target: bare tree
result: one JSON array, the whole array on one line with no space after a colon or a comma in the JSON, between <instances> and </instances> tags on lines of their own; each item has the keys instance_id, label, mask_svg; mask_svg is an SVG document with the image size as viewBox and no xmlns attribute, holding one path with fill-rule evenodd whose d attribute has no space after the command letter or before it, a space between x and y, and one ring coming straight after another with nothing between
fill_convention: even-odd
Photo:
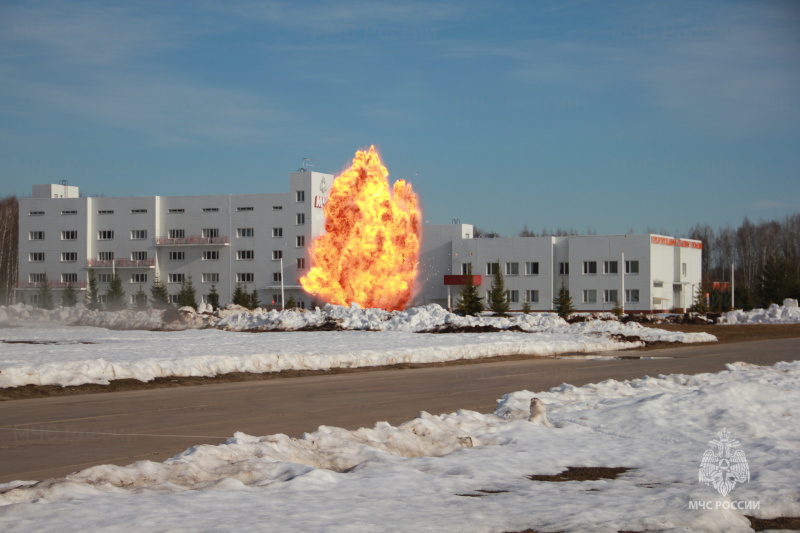
<instances>
[{"instance_id":1,"label":"bare tree","mask_svg":"<svg viewBox=\"0 0 800 533\"><path fill-rule=\"evenodd\" d=\"M8 305L13 303L14 289L18 274L18 249L19 241L18 232L19 206L16 196L9 196L0 200L0 304Z\"/></svg>"}]
</instances>

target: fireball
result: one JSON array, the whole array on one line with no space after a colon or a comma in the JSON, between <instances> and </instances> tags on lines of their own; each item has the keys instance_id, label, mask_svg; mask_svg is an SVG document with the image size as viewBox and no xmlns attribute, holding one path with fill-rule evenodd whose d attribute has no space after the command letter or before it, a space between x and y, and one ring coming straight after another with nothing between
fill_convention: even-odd
<instances>
[{"instance_id":1,"label":"fireball","mask_svg":"<svg viewBox=\"0 0 800 533\"><path fill-rule=\"evenodd\" d=\"M363 308L380 308L388 310L403 310L412 297L418 264L421 215L416 194L404 180L398 180L390 191L388 179L389 174L373 145L366 151L357 151L350 167L334 180L328 200L324 207L326 232L315 239L310 246L311 270L299 281L305 290L331 304L346 305L356 303Z\"/></svg>"}]
</instances>

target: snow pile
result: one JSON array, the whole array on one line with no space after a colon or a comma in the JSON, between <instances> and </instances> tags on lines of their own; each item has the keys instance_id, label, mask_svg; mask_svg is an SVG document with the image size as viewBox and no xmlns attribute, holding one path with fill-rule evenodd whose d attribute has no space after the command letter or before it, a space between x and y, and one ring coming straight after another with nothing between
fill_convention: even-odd
<instances>
[{"instance_id":1,"label":"snow pile","mask_svg":"<svg viewBox=\"0 0 800 533\"><path fill-rule=\"evenodd\" d=\"M797 487L800 483L800 456L796 452L800 429L800 361L767 367L738 363L714 374L664 376L626 381L610 380L582 387L564 385L539 394L522 391L503 396L493 414L464 411L436 416L425 413L396 427L384 422L354 431L324 426L298 440L282 435L255 437L239 433L220 446L196 446L163 463L141 461L125 467L103 465L41 483L15 482L0 487L0 523L5 531L82 531L126 527L132 530L179 530L448 531L612 531L627 530L752 531L744 514L765 518L800 515ZM698 469L709 444L724 428L739 442L750 466L750 482L738 483L727 497L698 481ZM553 475L576 466L629 468L619 478L557 483L530 479L529 475ZM552 427L528 421L533 396L544 402Z\"/></svg>"},{"instance_id":2,"label":"snow pile","mask_svg":"<svg viewBox=\"0 0 800 533\"><path fill-rule=\"evenodd\" d=\"M788 298L784 300L783 305L771 304L768 309L756 309L749 311L736 310L725 313L719 319L718 324L752 324L756 323L765 324L777 324L800 323L800 308L796 299Z\"/></svg>"}]
</instances>

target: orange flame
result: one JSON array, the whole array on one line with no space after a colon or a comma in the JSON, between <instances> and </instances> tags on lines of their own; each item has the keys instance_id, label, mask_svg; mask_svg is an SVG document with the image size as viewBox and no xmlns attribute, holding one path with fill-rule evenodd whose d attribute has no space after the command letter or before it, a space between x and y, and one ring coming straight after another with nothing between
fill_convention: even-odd
<instances>
[{"instance_id":1,"label":"orange flame","mask_svg":"<svg viewBox=\"0 0 800 533\"><path fill-rule=\"evenodd\" d=\"M418 266L421 213L418 206L418 197L404 180L398 180L390 193L387 177L388 173L373 145L368 151L357 151L350 167L334 180L327 203L324 208L326 233L316 238L310 246L312 269L299 281L305 290L332 304L347 305L354 302L365 308L380 308L388 310L403 310L411 299Z\"/></svg>"}]
</instances>

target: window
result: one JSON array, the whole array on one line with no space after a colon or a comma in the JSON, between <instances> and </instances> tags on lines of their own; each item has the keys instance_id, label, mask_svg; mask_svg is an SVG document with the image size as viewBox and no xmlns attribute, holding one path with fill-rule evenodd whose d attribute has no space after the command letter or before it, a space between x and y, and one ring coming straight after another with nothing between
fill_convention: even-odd
<instances>
[{"instance_id":1,"label":"window","mask_svg":"<svg viewBox=\"0 0 800 533\"><path fill-rule=\"evenodd\" d=\"M248 207L237 207L237 211L241 212L244 211L254 211L254 207L250 206L246 206Z\"/></svg>"},{"instance_id":2,"label":"window","mask_svg":"<svg viewBox=\"0 0 800 533\"><path fill-rule=\"evenodd\" d=\"M618 274L618 261L604 261L604 274Z\"/></svg>"},{"instance_id":3,"label":"window","mask_svg":"<svg viewBox=\"0 0 800 533\"><path fill-rule=\"evenodd\" d=\"M33 241L38 240L44 240L45 238L45 232L43 231L30 231L29 234L29 240Z\"/></svg>"},{"instance_id":4,"label":"window","mask_svg":"<svg viewBox=\"0 0 800 533\"><path fill-rule=\"evenodd\" d=\"M526 293L526 298L529 303L538 303L539 301L539 290L527 290Z\"/></svg>"},{"instance_id":5,"label":"window","mask_svg":"<svg viewBox=\"0 0 800 533\"><path fill-rule=\"evenodd\" d=\"M146 273L132 273L131 276L131 283L147 283L148 281L148 274Z\"/></svg>"},{"instance_id":6,"label":"window","mask_svg":"<svg viewBox=\"0 0 800 533\"><path fill-rule=\"evenodd\" d=\"M653 287L658 288L662 288L663 286L663 281L661 280L654 280L653 283Z\"/></svg>"},{"instance_id":7,"label":"window","mask_svg":"<svg viewBox=\"0 0 800 533\"><path fill-rule=\"evenodd\" d=\"M583 274L596 274L597 272L597 262L595 261L584 261L583 264Z\"/></svg>"},{"instance_id":8,"label":"window","mask_svg":"<svg viewBox=\"0 0 800 533\"><path fill-rule=\"evenodd\" d=\"M305 258L297 258L296 263L298 269L304 269L305 267Z\"/></svg>"},{"instance_id":9,"label":"window","mask_svg":"<svg viewBox=\"0 0 800 533\"><path fill-rule=\"evenodd\" d=\"M583 290L583 302L586 303L596 303L597 299L597 291L595 290Z\"/></svg>"},{"instance_id":10,"label":"window","mask_svg":"<svg viewBox=\"0 0 800 533\"><path fill-rule=\"evenodd\" d=\"M639 274L639 260L625 260L625 274Z\"/></svg>"},{"instance_id":11,"label":"window","mask_svg":"<svg viewBox=\"0 0 800 533\"><path fill-rule=\"evenodd\" d=\"M299 191L296 191L296 202L304 202L305 200L305 191L301 190L297 190Z\"/></svg>"},{"instance_id":12,"label":"window","mask_svg":"<svg viewBox=\"0 0 800 533\"><path fill-rule=\"evenodd\" d=\"M559 265L559 275L569 275L569 263L567 262L560 262Z\"/></svg>"},{"instance_id":13,"label":"window","mask_svg":"<svg viewBox=\"0 0 800 533\"><path fill-rule=\"evenodd\" d=\"M75 252L62 252L61 255L61 261L64 262L76 262L77 260L77 253Z\"/></svg>"},{"instance_id":14,"label":"window","mask_svg":"<svg viewBox=\"0 0 800 533\"><path fill-rule=\"evenodd\" d=\"M103 215L114 214L114 210L98 210L98 215Z\"/></svg>"},{"instance_id":15,"label":"window","mask_svg":"<svg viewBox=\"0 0 800 533\"><path fill-rule=\"evenodd\" d=\"M168 209L168 211L169 214L178 214L183 213L186 211L182 208L172 208Z\"/></svg>"},{"instance_id":16,"label":"window","mask_svg":"<svg viewBox=\"0 0 800 533\"><path fill-rule=\"evenodd\" d=\"M205 238L215 238L219 237L219 232L218 228L204 228L202 231L202 237Z\"/></svg>"},{"instance_id":17,"label":"window","mask_svg":"<svg viewBox=\"0 0 800 533\"><path fill-rule=\"evenodd\" d=\"M510 262L505 264L505 275L512 276L519 275L519 263L515 262Z\"/></svg>"},{"instance_id":18,"label":"window","mask_svg":"<svg viewBox=\"0 0 800 533\"><path fill-rule=\"evenodd\" d=\"M461 274L464 275L470 275L472 271L472 263L468 262L466 263L462 263L461 266Z\"/></svg>"},{"instance_id":19,"label":"window","mask_svg":"<svg viewBox=\"0 0 800 533\"><path fill-rule=\"evenodd\" d=\"M29 275L29 282L34 283L40 283L44 282L46 278L46 274L44 273L32 273L30 274Z\"/></svg>"},{"instance_id":20,"label":"window","mask_svg":"<svg viewBox=\"0 0 800 533\"><path fill-rule=\"evenodd\" d=\"M639 303L639 289L625 289L625 298L627 303Z\"/></svg>"},{"instance_id":21,"label":"window","mask_svg":"<svg viewBox=\"0 0 800 533\"><path fill-rule=\"evenodd\" d=\"M305 213L297 213L296 216L296 225L304 225L305 223Z\"/></svg>"},{"instance_id":22,"label":"window","mask_svg":"<svg viewBox=\"0 0 800 533\"><path fill-rule=\"evenodd\" d=\"M185 252L183 251L170 251L168 255L169 262L170 261L180 261L185 260Z\"/></svg>"},{"instance_id":23,"label":"window","mask_svg":"<svg viewBox=\"0 0 800 533\"><path fill-rule=\"evenodd\" d=\"M145 229L142 229L138 230L131 230L131 239L134 240L142 240L147 238L147 230Z\"/></svg>"},{"instance_id":24,"label":"window","mask_svg":"<svg viewBox=\"0 0 800 533\"><path fill-rule=\"evenodd\" d=\"M41 216L45 215L45 212L43 211L30 211L29 214L29 216Z\"/></svg>"},{"instance_id":25,"label":"window","mask_svg":"<svg viewBox=\"0 0 800 533\"><path fill-rule=\"evenodd\" d=\"M518 303L519 301L519 291L517 290L508 290L510 291L506 291L506 298L509 303Z\"/></svg>"},{"instance_id":26,"label":"window","mask_svg":"<svg viewBox=\"0 0 800 533\"><path fill-rule=\"evenodd\" d=\"M202 209L203 212L218 212L219 210L219 208L209 207L207 207Z\"/></svg>"},{"instance_id":27,"label":"window","mask_svg":"<svg viewBox=\"0 0 800 533\"><path fill-rule=\"evenodd\" d=\"M272 206L272 208L273 211L282 210L282 206L278 205Z\"/></svg>"},{"instance_id":28,"label":"window","mask_svg":"<svg viewBox=\"0 0 800 533\"><path fill-rule=\"evenodd\" d=\"M278 260L282 259L282 250L273 250L272 253L272 260Z\"/></svg>"},{"instance_id":29,"label":"window","mask_svg":"<svg viewBox=\"0 0 800 533\"><path fill-rule=\"evenodd\" d=\"M110 273L99 273L97 276L97 281L100 283L110 283L112 280L113 275Z\"/></svg>"},{"instance_id":30,"label":"window","mask_svg":"<svg viewBox=\"0 0 800 533\"><path fill-rule=\"evenodd\" d=\"M219 282L219 273L202 273L202 283L215 283Z\"/></svg>"},{"instance_id":31,"label":"window","mask_svg":"<svg viewBox=\"0 0 800 533\"><path fill-rule=\"evenodd\" d=\"M219 260L219 251L215 250L203 250L202 260Z\"/></svg>"},{"instance_id":32,"label":"window","mask_svg":"<svg viewBox=\"0 0 800 533\"><path fill-rule=\"evenodd\" d=\"M61 213L61 215L75 215L77 214L77 210L62 210Z\"/></svg>"},{"instance_id":33,"label":"window","mask_svg":"<svg viewBox=\"0 0 800 533\"><path fill-rule=\"evenodd\" d=\"M296 236L296 247L300 248L305 246L305 236L301 235L300 236Z\"/></svg>"},{"instance_id":34,"label":"window","mask_svg":"<svg viewBox=\"0 0 800 533\"><path fill-rule=\"evenodd\" d=\"M239 260L253 260L254 258L254 250L237 250L237 255L236 259Z\"/></svg>"},{"instance_id":35,"label":"window","mask_svg":"<svg viewBox=\"0 0 800 533\"><path fill-rule=\"evenodd\" d=\"M254 237L254 228L237 228L237 237L241 238L244 237Z\"/></svg>"},{"instance_id":36,"label":"window","mask_svg":"<svg viewBox=\"0 0 800 533\"><path fill-rule=\"evenodd\" d=\"M237 273L236 279L237 283L255 282L254 281L254 273Z\"/></svg>"},{"instance_id":37,"label":"window","mask_svg":"<svg viewBox=\"0 0 800 533\"><path fill-rule=\"evenodd\" d=\"M686 276L687 274L687 263L683 262L685 263L682 263L682 276Z\"/></svg>"},{"instance_id":38,"label":"window","mask_svg":"<svg viewBox=\"0 0 800 533\"><path fill-rule=\"evenodd\" d=\"M98 233L98 240L113 240L114 238L114 231L112 230L99 230Z\"/></svg>"},{"instance_id":39,"label":"window","mask_svg":"<svg viewBox=\"0 0 800 533\"><path fill-rule=\"evenodd\" d=\"M171 273L169 274L168 275L168 283L182 283L184 280L184 274L182 273Z\"/></svg>"},{"instance_id":40,"label":"window","mask_svg":"<svg viewBox=\"0 0 800 533\"><path fill-rule=\"evenodd\" d=\"M538 275L539 273L539 263L537 262L526 262L526 275Z\"/></svg>"},{"instance_id":41,"label":"window","mask_svg":"<svg viewBox=\"0 0 800 533\"><path fill-rule=\"evenodd\" d=\"M108 252L98 252L98 260L101 261L113 261L114 259L114 253L115 252L112 251Z\"/></svg>"},{"instance_id":42,"label":"window","mask_svg":"<svg viewBox=\"0 0 800 533\"><path fill-rule=\"evenodd\" d=\"M43 252L32 252L30 253L29 254L29 262L44 262L45 260L45 253Z\"/></svg>"},{"instance_id":43,"label":"window","mask_svg":"<svg viewBox=\"0 0 800 533\"><path fill-rule=\"evenodd\" d=\"M489 275L493 275L499 272L499 263L487 263L486 268L486 274Z\"/></svg>"},{"instance_id":44,"label":"window","mask_svg":"<svg viewBox=\"0 0 800 533\"><path fill-rule=\"evenodd\" d=\"M78 279L78 277L77 273L65 273L61 274L61 282L66 283L77 283Z\"/></svg>"},{"instance_id":45,"label":"window","mask_svg":"<svg viewBox=\"0 0 800 533\"><path fill-rule=\"evenodd\" d=\"M282 276L280 272L277 272L273 273L273 281L276 282L281 282L282 278Z\"/></svg>"},{"instance_id":46,"label":"window","mask_svg":"<svg viewBox=\"0 0 800 533\"><path fill-rule=\"evenodd\" d=\"M606 303L618 303L618 290L603 290L603 301Z\"/></svg>"},{"instance_id":47,"label":"window","mask_svg":"<svg viewBox=\"0 0 800 533\"><path fill-rule=\"evenodd\" d=\"M38 292L34 293L29 295L29 303L33 306L38 306L40 300L40 296Z\"/></svg>"},{"instance_id":48,"label":"window","mask_svg":"<svg viewBox=\"0 0 800 533\"><path fill-rule=\"evenodd\" d=\"M131 260L136 261L146 261L148 258L148 252L146 251L132 251L131 254Z\"/></svg>"},{"instance_id":49,"label":"window","mask_svg":"<svg viewBox=\"0 0 800 533\"><path fill-rule=\"evenodd\" d=\"M178 294L169 294L168 296L168 300L170 304L177 305L178 303Z\"/></svg>"},{"instance_id":50,"label":"window","mask_svg":"<svg viewBox=\"0 0 800 533\"><path fill-rule=\"evenodd\" d=\"M99 294L98 297L98 302L103 306L105 306L107 302L107 294Z\"/></svg>"},{"instance_id":51,"label":"window","mask_svg":"<svg viewBox=\"0 0 800 533\"><path fill-rule=\"evenodd\" d=\"M67 230L61 232L61 239L64 240L77 240L77 231L75 230Z\"/></svg>"},{"instance_id":52,"label":"window","mask_svg":"<svg viewBox=\"0 0 800 533\"><path fill-rule=\"evenodd\" d=\"M272 301L273 305L282 305L282 299L281 294L273 294L272 297Z\"/></svg>"},{"instance_id":53,"label":"window","mask_svg":"<svg viewBox=\"0 0 800 533\"><path fill-rule=\"evenodd\" d=\"M171 239L180 239L185 238L185 230L183 229L172 229L168 230L168 238Z\"/></svg>"},{"instance_id":54,"label":"window","mask_svg":"<svg viewBox=\"0 0 800 533\"><path fill-rule=\"evenodd\" d=\"M272 227L272 237L277 238L283 237L282 236L282 228L278 227L274 227L273 229Z\"/></svg>"},{"instance_id":55,"label":"window","mask_svg":"<svg viewBox=\"0 0 800 533\"><path fill-rule=\"evenodd\" d=\"M143 209L139 208L141 209L131 209L131 214L138 214L147 213L148 211L147 209Z\"/></svg>"}]
</instances>

